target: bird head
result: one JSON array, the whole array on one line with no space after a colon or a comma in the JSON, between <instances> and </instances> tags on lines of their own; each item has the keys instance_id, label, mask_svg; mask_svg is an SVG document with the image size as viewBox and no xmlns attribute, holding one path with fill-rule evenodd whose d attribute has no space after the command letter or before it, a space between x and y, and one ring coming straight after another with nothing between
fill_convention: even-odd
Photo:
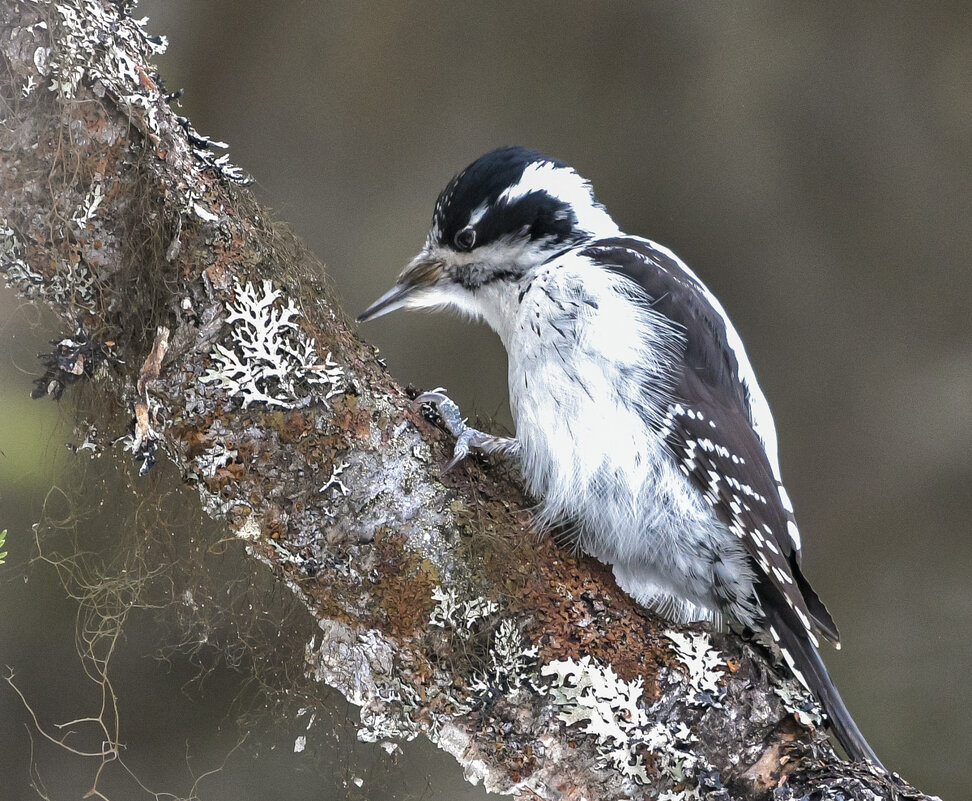
<instances>
[{"instance_id":1,"label":"bird head","mask_svg":"<svg viewBox=\"0 0 972 801\"><path fill-rule=\"evenodd\" d=\"M369 320L403 307L423 309L451 308L476 316L482 315L483 292L502 283L514 283L553 256L589 240L619 234L618 227L594 196L590 183L563 162L519 146L508 146L486 153L454 177L438 197L428 237L422 251L405 267L394 286L358 316L359 321Z\"/></svg>"}]
</instances>

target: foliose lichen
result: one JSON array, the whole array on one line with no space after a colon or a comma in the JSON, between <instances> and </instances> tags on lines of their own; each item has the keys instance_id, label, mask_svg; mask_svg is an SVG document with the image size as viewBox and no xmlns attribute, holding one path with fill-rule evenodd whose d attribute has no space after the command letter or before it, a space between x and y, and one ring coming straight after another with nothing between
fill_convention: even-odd
<instances>
[{"instance_id":1,"label":"foliose lichen","mask_svg":"<svg viewBox=\"0 0 972 801\"><path fill-rule=\"evenodd\" d=\"M498 604L482 597L478 597L468 600L462 600L454 588L437 587L433 590L432 597L436 604L430 615L429 625L442 628L464 631L469 631L474 625L497 612L499 608Z\"/></svg>"},{"instance_id":2,"label":"foliose lichen","mask_svg":"<svg viewBox=\"0 0 972 801\"><path fill-rule=\"evenodd\" d=\"M452 709L461 714L467 713L481 702L495 701L498 697L511 695L525 685L535 688L538 648L527 643L516 620L504 618L493 623L484 660L476 666L466 686L469 693L465 698L447 692ZM463 601L453 587L437 587L431 595L436 604L429 617L429 625L449 630L464 638L499 614L499 604L479 596Z\"/></svg>"},{"instance_id":3,"label":"foliose lichen","mask_svg":"<svg viewBox=\"0 0 972 801\"><path fill-rule=\"evenodd\" d=\"M725 660L721 653L713 647L707 633L686 633L675 631L665 631L665 637L673 643L673 649L687 671L687 682L692 693L692 703L696 705L722 708L721 700L725 694L725 688L722 684L725 668Z\"/></svg>"},{"instance_id":4,"label":"foliose lichen","mask_svg":"<svg viewBox=\"0 0 972 801\"><path fill-rule=\"evenodd\" d=\"M30 296L32 287L35 290L44 284L44 277L31 269L25 258L25 248L6 218L0 218L0 269L9 285L13 286L24 294Z\"/></svg>"},{"instance_id":5,"label":"foliose lichen","mask_svg":"<svg viewBox=\"0 0 972 801\"><path fill-rule=\"evenodd\" d=\"M612 668L586 655L580 659L557 660L541 667L541 674L550 680L546 690L557 709L557 717L569 726L580 725L583 732L594 738L595 748L603 766L612 768L633 784L647 784L649 779L646 757L650 756L655 772L671 784L671 789L661 796L670 800L698 798L699 776L709 769L693 752L692 743L698 740L684 722L667 720L661 709L643 704L644 679L640 676L630 681L620 678Z\"/></svg>"},{"instance_id":6,"label":"foliose lichen","mask_svg":"<svg viewBox=\"0 0 972 801\"><path fill-rule=\"evenodd\" d=\"M650 742L653 728L646 709L640 704L645 684L641 676L629 682L621 679L610 665L603 665L586 655L579 660L571 659L553 661L541 667L541 675L551 680L546 691L557 708L557 716L568 726L581 724L581 731L594 737L596 750L603 764L611 766L626 778L639 783L646 783L648 779L647 768L638 748Z\"/></svg>"},{"instance_id":7,"label":"foliose lichen","mask_svg":"<svg viewBox=\"0 0 972 801\"><path fill-rule=\"evenodd\" d=\"M210 354L214 364L200 379L203 383L216 383L232 397L239 398L244 409L255 402L286 409L302 408L314 401L324 402L343 391L344 370L332 360L329 352L322 361L317 353L314 339L303 333L296 321L302 316L291 298L281 303L282 292L265 279L259 290L250 283L235 285L235 301L227 304L228 313L225 322L232 325L230 347L216 344Z\"/></svg>"},{"instance_id":8,"label":"foliose lichen","mask_svg":"<svg viewBox=\"0 0 972 801\"><path fill-rule=\"evenodd\" d=\"M485 668L475 676L470 686L474 693L481 696L495 693L511 694L532 680L536 675L538 648L527 644L517 623L510 618L502 619L493 634L489 649Z\"/></svg>"}]
</instances>

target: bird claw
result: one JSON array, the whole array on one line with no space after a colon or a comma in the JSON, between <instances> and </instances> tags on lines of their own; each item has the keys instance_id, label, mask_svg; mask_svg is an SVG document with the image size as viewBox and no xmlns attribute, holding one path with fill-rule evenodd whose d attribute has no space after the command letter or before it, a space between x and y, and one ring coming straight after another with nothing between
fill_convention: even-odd
<instances>
[{"instance_id":1,"label":"bird claw","mask_svg":"<svg viewBox=\"0 0 972 801\"><path fill-rule=\"evenodd\" d=\"M472 428L466 427L457 438L452 460L444 468L443 473L448 472L468 456L470 450L474 448L488 451L489 447L495 440L493 436Z\"/></svg>"},{"instance_id":2,"label":"bird claw","mask_svg":"<svg viewBox=\"0 0 972 801\"><path fill-rule=\"evenodd\" d=\"M420 403L427 403L435 408L445 427L457 439L468 429L461 416L458 405L447 396L442 388L438 388L420 395L415 400Z\"/></svg>"},{"instance_id":3,"label":"bird claw","mask_svg":"<svg viewBox=\"0 0 972 801\"><path fill-rule=\"evenodd\" d=\"M490 435L473 428L468 427L461 416L458 405L447 396L441 387L422 394L416 398L417 402L430 404L435 407L445 428L457 439L453 452L453 457L443 470L443 475L451 470L469 455L471 448L480 448L489 445L495 438Z\"/></svg>"}]
</instances>

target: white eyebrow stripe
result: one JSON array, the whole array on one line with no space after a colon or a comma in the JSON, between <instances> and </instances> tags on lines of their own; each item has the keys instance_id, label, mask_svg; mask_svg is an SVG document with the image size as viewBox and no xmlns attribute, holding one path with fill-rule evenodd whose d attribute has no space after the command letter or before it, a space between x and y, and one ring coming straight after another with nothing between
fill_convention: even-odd
<instances>
[{"instance_id":1,"label":"white eyebrow stripe","mask_svg":"<svg viewBox=\"0 0 972 801\"><path fill-rule=\"evenodd\" d=\"M615 236L622 232L604 208L595 201L591 184L570 167L558 165L550 160L530 163L516 184L506 189L499 196L496 202L510 204L534 192L542 192L566 204L575 215L578 227L600 238Z\"/></svg>"},{"instance_id":2,"label":"white eyebrow stripe","mask_svg":"<svg viewBox=\"0 0 972 801\"><path fill-rule=\"evenodd\" d=\"M473 210L467 223L467 227L476 225L484 216L488 207L485 201Z\"/></svg>"}]
</instances>

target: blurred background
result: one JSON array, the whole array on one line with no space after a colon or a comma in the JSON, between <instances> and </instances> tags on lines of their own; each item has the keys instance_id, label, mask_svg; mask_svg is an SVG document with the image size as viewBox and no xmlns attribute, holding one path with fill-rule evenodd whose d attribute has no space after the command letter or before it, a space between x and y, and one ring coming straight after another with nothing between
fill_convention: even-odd
<instances>
[{"instance_id":1,"label":"blurred background","mask_svg":"<svg viewBox=\"0 0 972 801\"><path fill-rule=\"evenodd\" d=\"M852 713L884 762L926 792L956 799L972 794L972 585L972 269L972 13L967 4L444 2L387 3L142 0L150 32L168 35L171 48L158 62L169 91L184 87L183 111L200 131L230 144L230 159L256 178L254 191L322 257L348 313L356 314L385 289L424 241L436 195L454 173L486 150L507 142L531 146L567 161L592 181L600 199L624 229L673 248L718 295L739 329L776 416L784 474L805 538L805 570L840 625L845 648L824 655ZM35 687L58 710L81 682L71 637L74 610L50 570L35 564L23 579L34 521L53 482L71 484L77 461L63 449L73 417L66 404L27 401L35 355L58 330L6 291L0 297L0 529L8 527L8 564L0 568L0 656L24 677L67 660ZM199 791L201 798L484 798L462 784L456 765L427 746L415 745L396 764L375 746L341 745L331 756L293 755L294 732L253 735ZM490 331L444 317L399 314L370 323L361 334L380 348L394 377L421 387L446 386L464 410L508 424L504 351ZM229 705L240 687L231 669L187 698L183 664L147 662L131 636L124 647L139 670L124 670L130 708L148 691L169 709L164 737L153 714L128 716L132 756L161 774L193 764L218 765L236 740ZM20 701L0 684L0 774L26 798L30 742ZM67 799L87 791L91 775L72 758L46 755L45 775ZM334 763L337 778L322 779L321 765Z\"/></svg>"}]
</instances>

